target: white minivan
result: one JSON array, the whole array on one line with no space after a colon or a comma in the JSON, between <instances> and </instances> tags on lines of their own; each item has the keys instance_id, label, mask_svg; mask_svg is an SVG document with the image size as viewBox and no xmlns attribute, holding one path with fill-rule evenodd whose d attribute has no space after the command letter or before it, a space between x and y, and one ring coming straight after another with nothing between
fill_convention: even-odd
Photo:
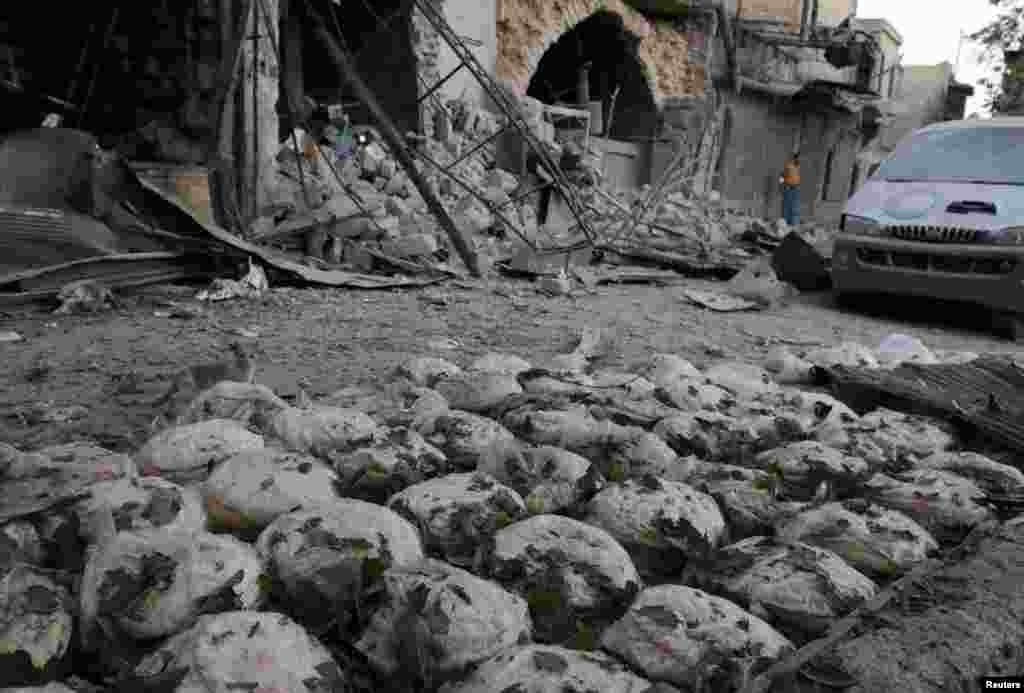
<instances>
[{"instance_id":1,"label":"white minivan","mask_svg":"<svg viewBox=\"0 0 1024 693\"><path fill-rule=\"evenodd\" d=\"M1017 331L1024 316L1024 116L942 122L917 130L903 140L846 204L835 243L832 267L833 287L838 296L867 293L918 295L982 305L1008 317Z\"/></svg>"}]
</instances>

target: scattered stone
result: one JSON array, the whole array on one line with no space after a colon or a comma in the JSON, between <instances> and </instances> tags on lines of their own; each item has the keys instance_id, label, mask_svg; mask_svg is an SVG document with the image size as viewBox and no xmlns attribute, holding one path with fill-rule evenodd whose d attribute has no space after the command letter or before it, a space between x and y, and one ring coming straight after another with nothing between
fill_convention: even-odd
<instances>
[{"instance_id":1,"label":"scattered stone","mask_svg":"<svg viewBox=\"0 0 1024 693\"><path fill-rule=\"evenodd\" d=\"M948 471L928 469L920 469L901 474L898 480L878 473L865 484L867 495L880 505L902 512L920 524L942 543L959 543L976 525L993 518L992 512L981 503L985 495L984 491L971 481Z\"/></svg>"},{"instance_id":2,"label":"scattered stone","mask_svg":"<svg viewBox=\"0 0 1024 693\"><path fill-rule=\"evenodd\" d=\"M680 379L699 379L703 377L702 373L688 361L676 355L660 353L652 357L645 374L646 378L659 387L665 388Z\"/></svg>"},{"instance_id":3,"label":"scattered stone","mask_svg":"<svg viewBox=\"0 0 1024 693\"><path fill-rule=\"evenodd\" d=\"M106 528L112 523L115 531L131 531L164 528L194 533L206 528L207 518L202 498L195 488L183 487L159 477L137 477L95 483L90 488L89 497L72 506L78 520L80 536L89 543L99 542Z\"/></svg>"},{"instance_id":4,"label":"scattered stone","mask_svg":"<svg viewBox=\"0 0 1024 693\"><path fill-rule=\"evenodd\" d=\"M860 500L827 503L806 511L777 527L776 536L783 541L805 542L834 552L859 571L874 578L892 579L908 571L938 549L938 544L929 532L916 522L902 513Z\"/></svg>"},{"instance_id":5,"label":"scattered stone","mask_svg":"<svg viewBox=\"0 0 1024 693\"><path fill-rule=\"evenodd\" d=\"M440 379L434 387L439 394L444 397L451 408L476 413L485 413L512 396L521 394L523 390L514 375L487 373L471 373L467 374L451 376Z\"/></svg>"},{"instance_id":6,"label":"scattered stone","mask_svg":"<svg viewBox=\"0 0 1024 693\"><path fill-rule=\"evenodd\" d=\"M429 357L419 357L408 360L396 369L397 377L407 378L417 385L424 387L433 387L441 378L455 376L462 373L462 369L455 365L442 359Z\"/></svg>"},{"instance_id":7,"label":"scattered stone","mask_svg":"<svg viewBox=\"0 0 1024 693\"><path fill-rule=\"evenodd\" d=\"M871 473L868 464L860 459L846 455L840 451L817 442L803 441L758 454L754 462L757 467L766 471L779 482L779 487L789 500L810 501L821 484L826 484L832 497L845 498L855 495Z\"/></svg>"},{"instance_id":8,"label":"scattered stone","mask_svg":"<svg viewBox=\"0 0 1024 693\"><path fill-rule=\"evenodd\" d=\"M2 582L3 598L0 602L0 686L28 686L46 683L58 676L71 645L76 614L75 606L67 591L42 571L29 565L17 565L4 572Z\"/></svg>"},{"instance_id":9,"label":"scattered stone","mask_svg":"<svg viewBox=\"0 0 1024 693\"><path fill-rule=\"evenodd\" d=\"M729 601L689 587L674 585L649 587L639 594L627 613L606 632L602 640L603 647L635 667L653 681L663 681L693 690L738 690L762 670L794 651L791 642L765 622Z\"/></svg>"},{"instance_id":10,"label":"scattered stone","mask_svg":"<svg viewBox=\"0 0 1024 693\"><path fill-rule=\"evenodd\" d=\"M824 635L832 623L875 596L877 588L874 582L850 566L833 552L800 543L783 544L768 537L762 536L749 538L722 548L709 560L695 565L688 573L688 583L730 599L798 642Z\"/></svg>"},{"instance_id":11,"label":"scattered stone","mask_svg":"<svg viewBox=\"0 0 1024 693\"><path fill-rule=\"evenodd\" d=\"M420 528L427 551L437 555L458 566L471 566L478 546L484 543L498 531L526 515L526 506L519 494L483 472L453 474L415 484L394 495L387 506Z\"/></svg>"},{"instance_id":12,"label":"scattered stone","mask_svg":"<svg viewBox=\"0 0 1024 693\"><path fill-rule=\"evenodd\" d=\"M805 355L805 360L816 366L827 368L842 366L850 368L878 368L879 364L875 354L868 348L860 344L852 342L844 342L837 346L828 348L820 348L812 350Z\"/></svg>"},{"instance_id":13,"label":"scattered stone","mask_svg":"<svg viewBox=\"0 0 1024 693\"><path fill-rule=\"evenodd\" d=\"M516 376L532 368L530 362L517 356L494 352L490 352L475 360L469 367L469 371L474 372Z\"/></svg>"},{"instance_id":14,"label":"scattered stone","mask_svg":"<svg viewBox=\"0 0 1024 693\"><path fill-rule=\"evenodd\" d=\"M987 494L998 495L1017 495L1024 494L1024 473L1014 467L994 461L980 454L969 452L939 452L925 458L918 463L918 468L936 470L948 471L973 482Z\"/></svg>"},{"instance_id":15,"label":"scattered stone","mask_svg":"<svg viewBox=\"0 0 1024 693\"><path fill-rule=\"evenodd\" d=\"M515 437L510 431L496 421L468 412L456 410L449 410L432 417L425 418L417 424L417 432L421 433L427 441L442 451L455 469L470 470L476 469L481 459L494 445L514 443Z\"/></svg>"},{"instance_id":16,"label":"scattered stone","mask_svg":"<svg viewBox=\"0 0 1024 693\"><path fill-rule=\"evenodd\" d=\"M726 530L725 521L715 501L709 496L684 483L662 480L652 476L610 485L595 496L587 506L587 522L606 531L629 551L643 575L677 575L689 559L708 556L720 543Z\"/></svg>"},{"instance_id":17,"label":"scattered stone","mask_svg":"<svg viewBox=\"0 0 1024 693\"><path fill-rule=\"evenodd\" d=\"M640 589L640 579L628 552L605 531L572 519L555 515L537 515L511 525L496 533L490 543L482 547L477 562L485 574L526 598L534 624L536 639L541 642L565 644L574 642L617 618Z\"/></svg>"},{"instance_id":18,"label":"scattered stone","mask_svg":"<svg viewBox=\"0 0 1024 693\"><path fill-rule=\"evenodd\" d=\"M196 423L170 428L151 438L137 453L135 459L141 474L145 476L160 476L177 483L188 483L205 480L220 463L246 450L262 449L264 445L263 436L253 433L239 422L226 419L211 419Z\"/></svg>"},{"instance_id":19,"label":"scattered stone","mask_svg":"<svg viewBox=\"0 0 1024 693\"><path fill-rule=\"evenodd\" d=\"M720 387L705 382L703 378L694 378L680 377L664 384L656 390L656 396L663 401L685 412L707 411L712 412L720 412L724 408L735 402L733 395Z\"/></svg>"},{"instance_id":20,"label":"scattered stone","mask_svg":"<svg viewBox=\"0 0 1024 693\"><path fill-rule=\"evenodd\" d=\"M708 382L732 393L737 397L743 399L755 399L775 392L778 388L768 373L762 368L748 364L737 362L724 362L716 365L707 370L704 375Z\"/></svg>"},{"instance_id":21,"label":"scattered stone","mask_svg":"<svg viewBox=\"0 0 1024 693\"><path fill-rule=\"evenodd\" d=\"M55 446L29 454L0 441L0 523L37 513L72 500L88 496L88 486L96 482L136 477L138 473L132 458L84 443Z\"/></svg>"},{"instance_id":22,"label":"scattered stone","mask_svg":"<svg viewBox=\"0 0 1024 693\"><path fill-rule=\"evenodd\" d=\"M492 582L481 579L466 571L436 560L428 559L415 565L389 568L383 575L384 603L375 613L356 646L369 660L377 672L386 676L394 676L406 668L416 653L424 653L418 674L428 681L435 681L461 673L467 668L531 638L532 626L526 601Z\"/></svg>"},{"instance_id":23,"label":"scattered stone","mask_svg":"<svg viewBox=\"0 0 1024 693\"><path fill-rule=\"evenodd\" d=\"M529 514L568 513L582 510L582 505L604 486L605 482L599 471L589 460L567 450L552 446L541 446L533 447L517 443L512 445L496 446L481 459L480 470L490 474L519 493L523 497Z\"/></svg>"},{"instance_id":24,"label":"scattered stone","mask_svg":"<svg viewBox=\"0 0 1024 693\"><path fill-rule=\"evenodd\" d=\"M163 529L119 533L105 537L90 556L82 579L81 598L83 642L90 651L119 644L119 638L150 639L172 636L186 629L202 614L230 610L253 609L260 605L265 595L260 588L260 577L264 572L263 561L252 546L228 536Z\"/></svg>"},{"instance_id":25,"label":"scattered stone","mask_svg":"<svg viewBox=\"0 0 1024 693\"><path fill-rule=\"evenodd\" d=\"M414 526L392 510L356 499L339 499L331 504L281 515L260 534L256 546L268 563L273 589L279 600L288 604L297 617L312 628L334 622L346 627L351 624L360 603L370 590L378 586L382 575L389 567L415 564L425 557L419 534Z\"/></svg>"},{"instance_id":26,"label":"scattered stone","mask_svg":"<svg viewBox=\"0 0 1024 693\"><path fill-rule=\"evenodd\" d=\"M882 409L863 415L857 422L844 426L843 435L837 436L833 445L844 447L849 454L863 458L875 470L883 472L902 472L914 467L918 461L934 454L948 450L954 446L956 437L950 424L918 416Z\"/></svg>"},{"instance_id":27,"label":"scattered stone","mask_svg":"<svg viewBox=\"0 0 1024 693\"><path fill-rule=\"evenodd\" d=\"M380 434L379 428L372 418L358 410L321 406L306 409L291 407L280 411L271 418L268 430L290 450L323 458L330 459L335 455L350 452L374 441Z\"/></svg>"},{"instance_id":28,"label":"scattered stone","mask_svg":"<svg viewBox=\"0 0 1024 693\"><path fill-rule=\"evenodd\" d=\"M272 612L230 611L204 616L190 629L166 641L134 667L132 682L137 690L168 690L177 693L222 693L241 690L264 691L342 691L348 688L347 678L326 647L286 615Z\"/></svg>"},{"instance_id":29,"label":"scattered stone","mask_svg":"<svg viewBox=\"0 0 1024 693\"><path fill-rule=\"evenodd\" d=\"M587 652L555 646L531 644L508 649L484 662L464 681L447 685L442 689L442 693L493 693L497 691L507 692L554 693L573 691L600 691L604 693L673 693L654 688L650 682L630 672L616 659L598 652Z\"/></svg>"},{"instance_id":30,"label":"scattered stone","mask_svg":"<svg viewBox=\"0 0 1024 693\"><path fill-rule=\"evenodd\" d=\"M202 490L210 516L211 527L216 529L258 533L278 517L294 510L332 502L338 498L338 477L329 467L318 459L294 452L267 448L243 452L228 459L204 482Z\"/></svg>"},{"instance_id":31,"label":"scattered stone","mask_svg":"<svg viewBox=\"0 0 1024 693\"><path fill-rule=\"evenodd\" d=\"M781 500L774 491L775 483L766 475L748 479L713 479L705 481L695 482L695 487L710 495L717 503L727 523L729 538L736 540L771 533L775 527L788 521L809 507L809 503Z\"/></svg>"},{"instance_id":32,"label":"scattered stone","mask_svg":"<svg viewBox=\"0 0 1024 693\"><path fill-rule=\"evenodd\" d=\"M343 495L381 504L385 504L395 494L417 483L444 475L448 472L448 462L444 453L429 443L415 431L407 428L392 428L372 446L360 449L348 454L334 457L334 465L340 476Z\"/></svg>"}]
</instances>

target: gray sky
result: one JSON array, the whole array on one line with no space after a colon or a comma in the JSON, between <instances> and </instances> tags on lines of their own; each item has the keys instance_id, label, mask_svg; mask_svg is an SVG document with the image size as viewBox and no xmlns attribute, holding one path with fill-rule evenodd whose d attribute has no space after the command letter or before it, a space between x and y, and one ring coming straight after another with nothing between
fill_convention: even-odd
<instances>
[{"instance_id":1,"label":"gray sky","mask_svg":"<svg viewBox=\"0 0 1024 693\"><path fill-rule=\"evenodd\" d=\"M863 18L886 18L903 36L903 64L935 64L945 61L955 64L960 31L969 34L981 27L997 14L986 0L858 0L857 15ZM981 109L985 91L975 83L987 74L987 70L977 63L978 48L965 39L961 52L957 77L959 81L975 85L976 93L967 103L966 116Z\"/></svg>"}]
</instances>

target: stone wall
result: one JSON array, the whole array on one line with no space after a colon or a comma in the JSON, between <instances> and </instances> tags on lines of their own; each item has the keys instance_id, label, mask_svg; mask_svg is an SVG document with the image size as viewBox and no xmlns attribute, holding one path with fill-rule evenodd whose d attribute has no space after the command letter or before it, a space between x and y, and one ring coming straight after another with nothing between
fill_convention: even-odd
<instances>
[{"instance_id":1,"label":"stone wall","mask_svg":"<svg viewBox=\"0 0 1024 693\"><path fill-rule=\"evenodd\" d=\"M620 0L498 0L496 76L518 94L524 93L545 51L563 34L599 10L614 12L623 18L626 29L641 38L639 55L656 104L660 106L665 97L701 94L704 90L703 63L693 64L689 59L686 35L669 22L649 20Z\"/></svg>"}]
</instances>

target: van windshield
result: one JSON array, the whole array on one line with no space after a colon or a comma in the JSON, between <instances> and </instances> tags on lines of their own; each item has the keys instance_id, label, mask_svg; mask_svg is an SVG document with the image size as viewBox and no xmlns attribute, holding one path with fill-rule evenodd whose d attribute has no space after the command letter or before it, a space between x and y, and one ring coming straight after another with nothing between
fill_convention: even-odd
<instances>
[{"instance_id":1,"label":"van windshield","mask_svg":"<svg viewBox=\"0 0 1024 693\"><path fill-rule=\"evenodd\" d=\"M1024 128L1010 127L981 127L977 128L953 128L919 132L899 144L891 157L882 164L875 177L888 180L923 181L947 181L993 183L1024 185Z\"/></svg>"}]
</instances>

